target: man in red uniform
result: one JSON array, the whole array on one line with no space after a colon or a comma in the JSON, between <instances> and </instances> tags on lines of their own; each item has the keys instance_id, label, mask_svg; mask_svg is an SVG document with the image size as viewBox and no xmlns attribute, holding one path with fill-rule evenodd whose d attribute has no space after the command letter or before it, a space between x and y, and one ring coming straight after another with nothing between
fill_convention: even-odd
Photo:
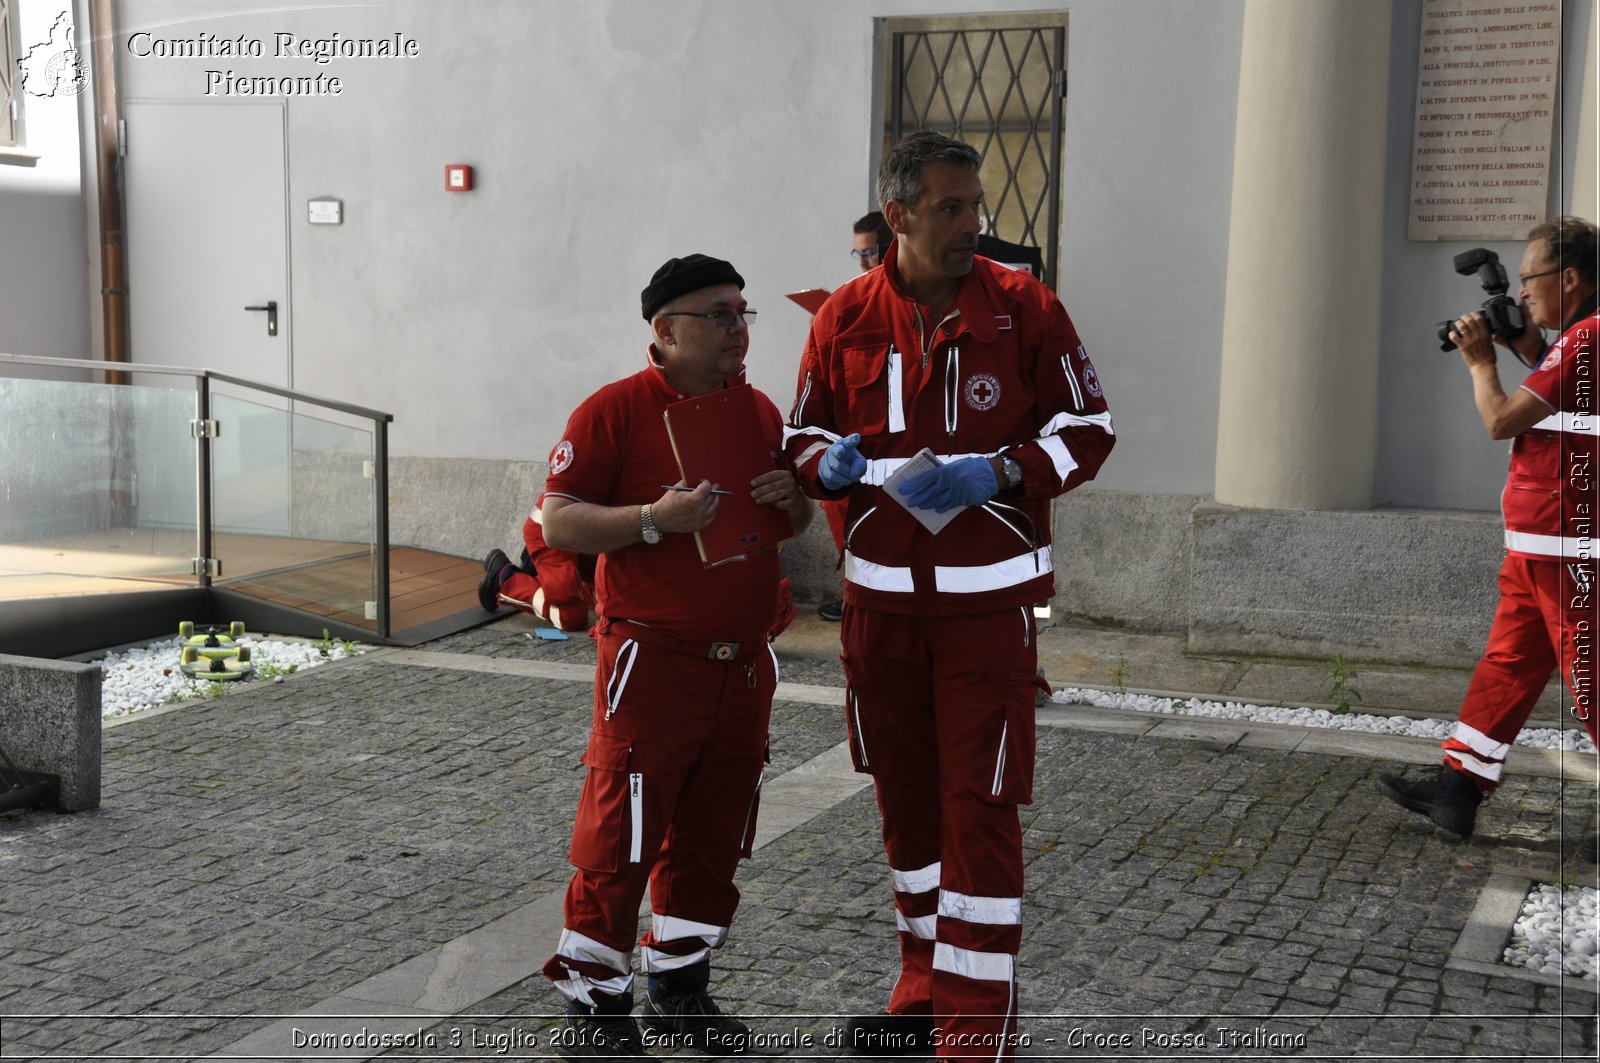
<instances>
[{"instance_id":1,"label":"man in red uniform","mask_svg":"<svg viewBox=\"0 0 1600 1063\"><path fill-rule=\"evenodd\" d=\"M880 211L872 211L858 219L853 226L852 247L851 254L862 273L880 265L894 235ZM826 520L839 557L843 557L846 501L842 499L823 500L820 507ZM843 602L837 599L823 602L818 609L818 616L825 621L836 622L842 620Z\"/></svg>"},{"instance_id":2,"label":"man in red uniform","mask_svg":"<svg viewBox=\"0 0 1600 1063\"><path fill-rule=\"evenodd\" d=\"M1491 438L1512 440L1508 481L1502 496L1506 553L1499 575L1500 598L1484 655L1477 666L1451 736L1444 742L1443 768L1436 780L1411 781L1380 774L1378 788L1393 800L1462 838L1472 835L1479 805L1499 784L1506 755L1558 666L1573 696L1572 712L1595 738L1594 665L1597 607L1595 592L1596 522L1600 517L1596 448L1600 441L1600 411L1596 410L1597 270L1596 226L1582 219L1565 215L1533 229L1520 268L1525 331L1511 341L1491 338L1484 315L1476 311L1459 318L1450 334L1472 375L1475 404ZM1511 396L1501 386L1493 341L1510 348L1535 369ZM1556 343L1545 349L1541 330L1562 329Z\"/></svg>"},{"instance_id":3,"label":"man in red uniform","mask_svg":"<svg viewBox=\"0 0 1600 1063\"><path fill-rule=\"evenodd\" d=\"M882 265L837 290L815 315L785 442L804 490L818 498L848 498L842 643L847 682L847 726L856 769L874 776L892 882L903 970L882 1014L850 1020L849 1044L863 1054L935 1051L942 1058L1010 1058L1018 1005L1014 959L1020 942L1023 875L1018 805L1031 802L1037 674L1032 605L1054 593L1049 500L1093 478L1114 443L1111 419L1093 366L1060 300L1037 280L974 256L984 197L974 148L938 134L922 132L891 149L879 170L878 195L895 235ZM888 483L924 447L943 462L938 468ZM955 514L936 535L919 518Z\"/></svg>"},{"instance_id":4,"label":"man in red uniform","mask_svg":"<svg viewBox=\"0 0 1600 1063\"><path fill-rule=\"evenodd\" d=\"M514 564L501 549L493 548L484 560L484 573L477 588L481 608L493 612L502 605L507 605L546 621L563 631L577 631L587 629L593 597L595 558L552 548L544 539L539 509L538 505L523 525L524 548L520 563Z\"/></svg>"},{"instance_id":5,"label":"man in red uniform","mask_svg":"<svg viewBox=\"0 0 1600 1063\"><path fill-rule=\"evenodd\" d=\"M732 880L738 859L751 845L777 664L765 638L778 607L779 555L770 549L709 568L702 565L692 533L711 525L721 500L712 483L682 484L662 416L668 404L742 383L752 311L742 297L743 279L728 262L696 254L667 261L641 295L642 310L654 333L647 368L597 391L575 410L552 455L541 512L545 538L556 549L597 555L597 669L593 723L584 759L588 769L575 820L570 858L577 869L566 895L563 935L544 971L568 999L567 1029L558 1049L575 1056L644 1055L639 1032L630 1015L638 908L648 882L654 922L640 945L649 988L642 1015L647 1025L712 1052L734 1043L749 1029L720 1011L707 993L710 952L724 943L739 896ZM744 483L715 485L783 509L798 530L810 519L811 506L785 468ZM770 451L781 462L782 418L769 399L757 394Z\"/></svg>"}]
</instances>

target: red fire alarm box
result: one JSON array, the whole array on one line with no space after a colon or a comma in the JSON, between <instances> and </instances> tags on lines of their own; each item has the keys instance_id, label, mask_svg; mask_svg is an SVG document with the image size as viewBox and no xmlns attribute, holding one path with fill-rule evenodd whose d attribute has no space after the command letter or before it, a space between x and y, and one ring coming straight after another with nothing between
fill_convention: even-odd
<instances>
[{"instance_id":1,"label":"red fire alarm box","mask_svg":"<svg viewBox=\"0 0 1600 1063\"><path fill-rule=\"evenodd\" d=\"M467 191L473 188L473 167L465 164L447 164L445 168L445 186L447 191L458 192Z\"/></svg>"}]
</instances>

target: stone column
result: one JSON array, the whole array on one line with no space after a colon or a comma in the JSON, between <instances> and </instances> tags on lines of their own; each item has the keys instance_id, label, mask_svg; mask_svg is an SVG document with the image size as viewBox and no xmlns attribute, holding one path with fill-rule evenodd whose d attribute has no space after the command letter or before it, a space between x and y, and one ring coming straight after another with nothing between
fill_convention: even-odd
<instances>
[{"instance_id":1,"label":"stone column","mask_svg":"<svg viewBox=\"0 0 1600 1063\"><path fill-rule=\"evenodd\" d=\"M1588 25L1585 66L1581 80L1582 95L1579 101L1579 121L1574 179L1569 201L1564 205L1567 211L1595 222L1600 222L1600 182L1597 178L1597 156L1600 152L1596 129L1600 119L1600 102L1595 98L1600 92L1600 78L1597 74L1597 63L1600 59L1597 43L1600 39L1600 1L1591 8Z\"/></svg>"},{"instance_id":2,"label":"stone column","mask_svg":"<svg viewBox=\"0 0 1600 1063\"><path fill-rule=\"evenodd\" d=\"M1367 508L1371 504L1376 448L1382 245L1391 7L1388 0L1246 0L1224 315L1215 496L1219 503L1249 507L1309 509Z\"/></svg>"}]
</instances>

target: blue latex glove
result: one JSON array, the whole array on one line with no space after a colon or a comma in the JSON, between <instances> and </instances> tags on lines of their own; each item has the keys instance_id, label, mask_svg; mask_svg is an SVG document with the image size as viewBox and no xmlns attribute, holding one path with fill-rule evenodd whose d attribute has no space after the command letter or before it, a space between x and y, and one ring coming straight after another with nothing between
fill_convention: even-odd
<instances>
[{"instance_id":1,"label":"blue latex glove","mask_svg":"<svg viewBox=\"0 0 1600 1063\"><path fill-rule=\"evenodd\" d=\"M992 498L1000 488L988 458L966 457L949 462L908 479L898 488L908 505L943 513L961 507L982 504Z\"/></svg>"},{"instance_id":2,"label":"blue latex glove","mask_svg":"<svg viewBox=\"0 0 1600 1063\"><path fill-rule=\"evenodd\" d=\"M853 433L830 445L820 460L818 471L819 480L827 490L836 491L858 482L867 470L867 460L856 450L861 439L859 433Z\"/></svg>"}]
</instances>

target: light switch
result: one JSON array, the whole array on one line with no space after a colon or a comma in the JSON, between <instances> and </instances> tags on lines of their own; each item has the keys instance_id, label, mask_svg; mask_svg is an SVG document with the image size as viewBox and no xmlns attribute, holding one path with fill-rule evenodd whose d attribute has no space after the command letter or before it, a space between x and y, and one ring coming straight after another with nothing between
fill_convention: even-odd
<instances>
[{"instance_id":1,"label":"light switch","mask_svg":"<svg viewBox=\"0 0 1600 1063\"><path fill-rule=\"evenodd\" d=\"M446 175L446 190L454 192L470 191L473 187L473 169L470 165L462 164L449 164L445 167Z\"/></svg>"},{"instance_id":2,"label":"light switch","mask_svg":"<svg viewBox=\"0 0 1600 1063\"><path fill-rule=\"evenodd\" d=\"M337 225L342 222L342 202L336 198L326 197L321 197L308 200L308 220L310 224Z\"/></svg>"}]
</instances>

